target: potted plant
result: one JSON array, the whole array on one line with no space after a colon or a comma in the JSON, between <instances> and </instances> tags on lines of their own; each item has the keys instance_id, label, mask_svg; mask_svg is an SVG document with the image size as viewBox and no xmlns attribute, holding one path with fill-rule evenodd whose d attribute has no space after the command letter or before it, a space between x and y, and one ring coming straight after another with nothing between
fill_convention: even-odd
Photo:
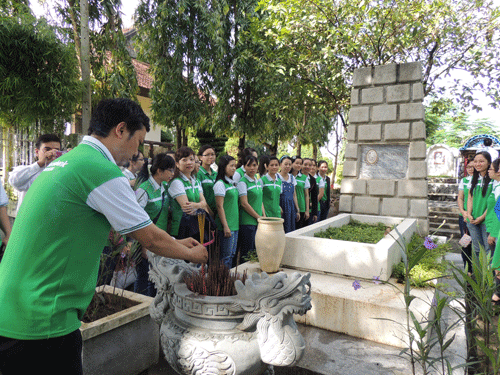
<instances>
[{"instance_id":1,"label":"potted plant","mask_svg":"<svg viewBox=\"0 0 500 375\"><path fill-rule=\"evenodd\" d=\"M137 374L157 363L159 352L159 334L157 326L149 315L149 306L153 302L153 298L108 285L100 285L107 281L113 280L112 284L117 286L116 275L123 275L122 283L127 284L128 277L133 277L133 269L134 257L127 254L134 254L134 245L129 253L126 240L112 230L109 239L109 248L103 252L98 284L94 297L83 319L81 330L83 342L82 354L83 372L87 375L97 374L120 375Z\"/></svg>"}]
</instances>

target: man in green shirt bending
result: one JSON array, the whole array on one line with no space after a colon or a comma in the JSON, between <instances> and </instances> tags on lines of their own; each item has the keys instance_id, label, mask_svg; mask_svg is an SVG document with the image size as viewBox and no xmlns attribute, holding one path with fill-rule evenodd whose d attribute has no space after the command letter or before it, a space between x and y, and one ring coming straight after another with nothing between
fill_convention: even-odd
<instances>
[{"instance_id":1,"label":"man in green shirt bending","mask_svg":"<svg viewBox=\"0 0 500 375\"><path fill-rule=\"evenodd\" d=\"M138 204L132 189L118 166L128 162L137 151L149 128L149 120L138 104L126 99L112 99L99 102L92 116L89 132L79 146L49 164L31 186L18 213L4 257L0 265L0 371L3 375L36 373L45 370L58 374L82 374L81 353L82 341L79 329L81 318L92 298L97 279L100 257L111 227L120 233L135 238L146 248L159 255L201 263L206 262L208 255L206 249L194 239L175 240L152 223L148 215Z\"/></svg>"}]
</instances>

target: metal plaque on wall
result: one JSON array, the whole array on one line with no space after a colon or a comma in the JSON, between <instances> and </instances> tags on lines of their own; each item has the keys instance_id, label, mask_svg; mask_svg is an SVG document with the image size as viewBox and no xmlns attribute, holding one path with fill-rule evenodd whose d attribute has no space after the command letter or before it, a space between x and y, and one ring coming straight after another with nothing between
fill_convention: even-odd
<instances>
[{"instance_id":1,"label":"metal plaque on wall","mask_svg":"<svg viewBox=\"0 0 500 375\"><path fill-rule=\"evenodd\" d=\"M360 179L406 179L408 168L408 145L361 145L361 160L359 176Z\"/></svg>"}]
</instances>

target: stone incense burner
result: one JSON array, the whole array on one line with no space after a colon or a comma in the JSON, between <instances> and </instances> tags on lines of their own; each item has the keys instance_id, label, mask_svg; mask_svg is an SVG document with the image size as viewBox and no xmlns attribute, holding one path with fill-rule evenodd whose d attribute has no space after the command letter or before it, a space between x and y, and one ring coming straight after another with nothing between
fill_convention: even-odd
<instances>
[{"instance_id":1,"label":"stone incense burner","mask_svg":"<svg viewBox=\"0 0 500 375\"><path fill-rule=\"evenodd\" d=\"M305 346L305 341L297 329L293 314L305 314L311 307L311 296L310 274L295 273L289 276L282 272L269 276L265 273L252 275L244 284L238 280L235 284L237 295L226 297L218 297L204 296L191 292L183 281L185 276L198 270L186 262L158 256L148 252L151 265L150 276L156 286L158 293L150 308L151 315L160 326L160 337L165 356L171 367L180 374L190 375L201 374L257 375L272 373L272 365L281 366L293 366L301 359Z\"/></svg>"}]
</instances>

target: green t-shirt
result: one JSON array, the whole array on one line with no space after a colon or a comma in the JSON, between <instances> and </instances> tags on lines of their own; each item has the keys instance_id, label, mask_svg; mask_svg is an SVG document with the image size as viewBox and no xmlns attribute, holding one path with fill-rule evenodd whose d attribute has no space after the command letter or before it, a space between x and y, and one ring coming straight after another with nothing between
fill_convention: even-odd
<instances>
[{"instance_id":1,"label":"green t-shirt","mask_svg":"<svg viewBox=\"0 0 500 375\"><path fill-rule=\"evenodd\" d=\"M266 217L274 217L281 218L280 200L280 196L282 189L281 185L282 181L276 175L274 180L267 174L262 177L260 181L262 185L263 193L263 201Z\"/></svg>"},{"instance_id":2,"label":"green t-shirt","mask_svg":"<svg viewBox=\"0 0 500 375\"><path fill-rule=\"evenodd\" d=\"M198 203L200 200L200 193L203 194L203 190L201 184L198 179L192 177L189 179L185 176L181 174L181 175L170 182L168 192L171 199L172 217L172 222L171 235L175 237L178 235L180 223L183 212L181 207L177 201L176 198L183 195L187 196L188 201Z\"/></svg>"},{"instance_id":3,"label":"green t-shirt","mask_svg":"<svg viewBox=\"0 0 500 375\"><path fill-rule=\"evenodd\" d=\"M245 174L240 180L238 184L238 188L239 196L247 195L247 199L250 206L260 215L262 215L262 211L263 195L262 186L256 178L252 182ZM256 219L247 213L244 209L240 209L240 225L258 225L257 219Z\"/></svg>"},{"instance_id":4,"label":"green t-shirt","mask_svg":"<svg viewBox=\"0 0 500 375\"><path fill-rule=\"evenodd\" d=\"M305 189L310 187L309 186L308 175L305 175L299 172L295 178L297 183L296 188L296 193L299 209L301 213L305 212L306 208L305 193Z\"/></svg>"},{"instance_id":5,"label":"green t-shirt","mask_svg":"<svg viewBox=\"0 0 500 375\"><path fill-rule=\"evenodd\" d=\"M224 204L223 204L226 221L231 231L235 231L239 230L239 208L238 191L236 187L232 184L226 182L221 179L217 181L214 185L214 192L215 196L224 196ZM218 214L216 218L216 223L219 230L223 232L223 227Z\"/></svg>"},{"instance_id":6,"label":"green t-shirt","mask_svg":"<svg viewBox=\"0 0 500 375\"><path fill-rule=\"evenodd\" d=\"M494 210L497 201L500 196L500 184L495 182L491 192L487 199L487 213L485 219L485 223L487 232L490 233L490 236L497 238L499 233L500 227L500 223Z\"/></svg>"},{"instance_id":7,"label":"green t-shirt","mask_svg":"<svg viewBox=\"0 0 500 375\"><path fill-rule=\"evenodd\" d=\"M472 178L472 176L469 176L462 178L459 184L459 185L458 189L463 191L464 199L464 208L463 206L464 211L467 211L468 193L469 193L470 185ZM460 216L463 216L461 215L463 214L459 213Z\"/></svg>"},{"instance_id":8,"label":"green t-shirt","mask_svg":"<svg viewBox=\"0 0 500 375\"><path fill-rule=\"evenodd\" d=\"M152 221L156 219L155 223L157 226L166 231L167 230L168 210L168 199L163 182L162 185L158 185L151 176L149 179L141 184L136 192L138 199L144 194L147 196L147 202L144 209Z\"/></svg>"},{"instance_id":9,"label":"green t-shirt","mask_svg":"<svg viewBox=\"0 0 500 375\"><path fill-rule=\"evenodd\" d=\"M208 206L209 206L214 213L216 212L216 208L215 197L214 193L213 188L217 174L212 168L210 174L205 170L203 166L200 166L197 176L197 178L201 183L203 189L203 193Z\"/></svg>"},{"instance_id":10,"label":"green t-shirt","mask_svg":"<svg viewBox=\"0 0 500 375\"><path fill-rule=\"evenodd\" d=\"M473 193L473 204L472 215L474 219L475 219L483 215L486 209L487 199L491 192L492 188L492 183L490 182L486 192L485 196L482 195L483 177L482 179L481 175L476 186Z\"/></svg>"},{"instance_id":11,"label":"green t-shirt","mask_svg":"<svg viewBox=\"0 0 500 375\"><path fill-rule=\"evenodd\" d=\"M24 203L18 213L6 251L0 266L0 336L26 340L44 339L66 335L81 327L80 321L94 294L101 254L107 241L111 225L122 235L150 225L151 221L139 206L128 182L104 145L90 137L85 137L82 143L71 151L49 164L33 183L24 198ZM123 201L116 202L116 196L123 197ZM124 219L132 211L129 222ZM119 226L126 221L130 226Z\"/></svg>"}]
</instances>

